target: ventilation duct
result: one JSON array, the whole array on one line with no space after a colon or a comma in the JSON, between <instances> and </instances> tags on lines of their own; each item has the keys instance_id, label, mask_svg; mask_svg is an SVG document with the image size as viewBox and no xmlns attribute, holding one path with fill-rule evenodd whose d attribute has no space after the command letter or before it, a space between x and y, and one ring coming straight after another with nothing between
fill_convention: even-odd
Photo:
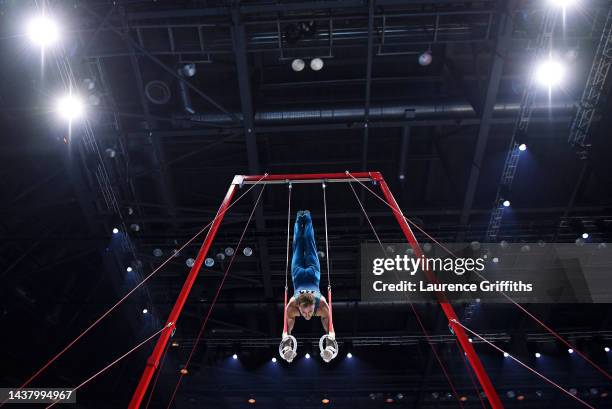
<instances>
[{"instance_id":1,"label":"ventilation duct","mask_svg":"<svg viewBox=\"0 0 612 409\"><path fill-rule=\"evenodd\" d=\"M365 112L363 103L349 104L337 104L325 106L314 105L280 109L270 107L259 110L255 115L255 125L278 125L324 123L359 122L364 120ZM457 100L442 102L411 102L391 104L371 104L369 115L369 121L403 121L407 119L455 119L476 118L477 115L472 106L466 101ZM571 114L575 107L574 102L568 101L553 101L551 105L537 102L533 109L533 115L539 115L546 116L552 114L556 115ZM188 117L178 116L177 119L185 119L196 122L230 123L232 120L227 114L210 112L192 115ZM494 108L494 117L505 117L516 115L521 104L517 101L510 102L498 102ZM242 118L242 114L238 111L235 116Z\"/></svg>"}]
</instances>

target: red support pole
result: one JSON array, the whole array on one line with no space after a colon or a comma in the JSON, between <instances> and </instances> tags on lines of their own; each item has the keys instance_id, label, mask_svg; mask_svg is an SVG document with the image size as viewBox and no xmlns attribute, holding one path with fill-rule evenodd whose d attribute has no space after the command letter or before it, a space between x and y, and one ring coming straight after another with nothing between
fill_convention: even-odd
<instances>
[{"instance_id":1,"label":"red support pole","mask_svg":"<svg viewBox=\"0 0 612 409\"><path fill-rule=\"evenodd\" d=\"M217 213L216 219L213 222L198 253L196 260L188 275L166 323L166 327L160 336L151 355L147 361L146 366L136 389L128 406L129 409L138 409L150 384L151 379L158 367L160 359L172 333L173 328L176 323L190 292L205 258L221 223L229 206L237 187L236 179L235 177Z\"/></svg>"},{"instance_id":2,"label":"red support pole","mask_svg":"<svg viewBox=\"0 0 612 409\"><path fill-rule=\"evenodd\" d=\"M449 322L449 324L466 355L493 409L504 409L501 401L474 349L462 327L456 324L459 320L452 306L443 293L437 293L438 301ZM405 219L393 195L379 172L372 172L373 179L379 181L382 192L387 202L391 205L394 215L411 247L417 257L421 257L423 253L409 225ZM431 271L424 271L429 281L435 282L437 280Z\"/></svg>"}]
</instances>

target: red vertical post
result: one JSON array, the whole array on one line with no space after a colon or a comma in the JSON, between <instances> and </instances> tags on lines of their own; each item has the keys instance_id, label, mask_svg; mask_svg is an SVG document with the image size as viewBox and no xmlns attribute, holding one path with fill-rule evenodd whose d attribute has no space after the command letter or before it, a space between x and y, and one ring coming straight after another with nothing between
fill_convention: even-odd
<instances>
[{"instance_id":1,"label":"red vertical post","mask_svg":"<svg viewBox=\"0 0 612 409\"><path fill-rule=\"evenodd\" d=\"M462 327L456 324L459 320L452 306L443 293L437 293L438 301L449 322L449 324L465 353L493 409L504 409L499 397L479 358ZM380 173L374 171L372 174L374 180L378 181L383 194L386 200L392 207L393 213L416 256L420 257L423 253L409 225L405 219L394 197ZM425 271L427 278L431 281L435 281L435 277L432 272Z\"/></svg>"},{"instance_id":2,"label":"red vertical post","mask_svg":"<svg viewBox=\"0 0 612 409\"><path fill-rule=\"evenodd\" d=\"M196 279L200 269L228 208L237 186L237 178L235 178L227 192L225 197L198 253L196 260L187 277L179 295L167 320L165 329L161 334L150 357L147 361L146 365L138 385L127 408L131 409L138 409L149 386L152 377L158 367L160 359L170 337L173 329L186 301Z\"/></svg>"}]
</instances>

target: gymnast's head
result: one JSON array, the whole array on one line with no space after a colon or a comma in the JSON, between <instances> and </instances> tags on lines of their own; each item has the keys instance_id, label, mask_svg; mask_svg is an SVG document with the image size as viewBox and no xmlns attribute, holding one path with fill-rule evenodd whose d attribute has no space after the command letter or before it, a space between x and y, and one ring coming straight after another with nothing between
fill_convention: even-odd
<instances>
[{"instance_id":1,"label":"gymnast's head","mask_svg":"<svg viewBox=\"0 0 612 409\"><path fill-rule=\"evenodd\" d=\"M315 305L315 296L311 293L303 293L298 296L297 301L297 305L299 310L301 314L306 320L310 320L314 314Z\"/></svg>"}]
</instances>

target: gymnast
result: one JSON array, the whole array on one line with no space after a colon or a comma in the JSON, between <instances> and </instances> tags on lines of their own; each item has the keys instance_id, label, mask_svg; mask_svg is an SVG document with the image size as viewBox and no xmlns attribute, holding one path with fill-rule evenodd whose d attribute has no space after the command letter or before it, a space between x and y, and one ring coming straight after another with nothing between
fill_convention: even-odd
<instances>
[{"instance_id":1,"label":"gymnast","mask_svg":"<svg viewBox=\"0 0 612 409\"><path fill-rule=\"evenodd\" d=\"M320 266L311 216L309 210L298 211L294 228L293 251L291 270L294 289L294 294L286 306L287 331L283 333L283 340L281 344L281 356L289 362L295 357L295 348L291 348L290 344L291 332L294 326L296 318L301 317L309 321L313 316L321 317L321 322L328 339L335 345L335 334L329 330L329 305L320 291ZM327 361L331 360L335 351L332 347L323 347L320 355Z\"/></svg>"}]
</instances>

